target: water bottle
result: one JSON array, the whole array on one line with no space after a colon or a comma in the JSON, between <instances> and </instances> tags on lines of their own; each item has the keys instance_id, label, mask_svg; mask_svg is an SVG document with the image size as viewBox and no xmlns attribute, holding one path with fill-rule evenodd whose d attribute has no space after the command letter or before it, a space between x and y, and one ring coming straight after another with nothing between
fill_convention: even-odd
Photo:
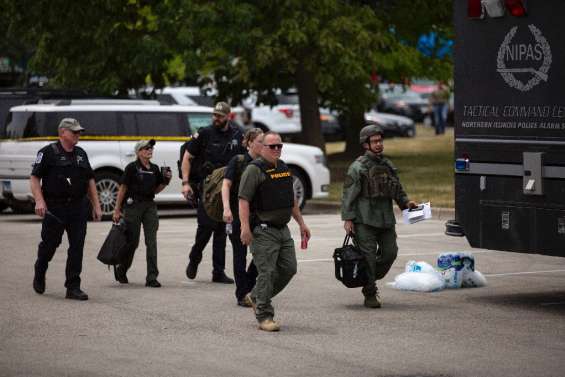
<instances>
[{"instance_id":1,"label":"water bottle","mask_svg":"<svg viewBox=\"0 0 565 377\"><path fill-rule=\"evenodd\" d=\"M233 228L231 223L226 223L225 231L227 235L231 235L233 231Z\"/></svg>"}]
</instances>

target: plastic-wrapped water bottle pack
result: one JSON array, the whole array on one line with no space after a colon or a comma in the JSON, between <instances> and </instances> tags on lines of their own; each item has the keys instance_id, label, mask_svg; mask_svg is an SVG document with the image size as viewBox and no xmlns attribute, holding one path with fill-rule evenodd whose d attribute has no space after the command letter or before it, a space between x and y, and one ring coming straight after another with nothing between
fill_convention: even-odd
<instances>
[{"instance_id":1,"label":"plastic-wrapped water bottle pack","mask_svg":"<svg viewBox=\"0 0 565 377\"><path fill-rule=\"evenodd\" d=\"M475 261L474 257L471 253L457 252L441 253L437 259L437 269L423 261L417 261L411 260L406 263L405 272L396 276L394 282L388 284L394 288L402 290L426 292L437 291L447 288L451 289L465 287L481 287L486 285L486 279L480 272L475 270Z\"/></svg>"}]
</instances>

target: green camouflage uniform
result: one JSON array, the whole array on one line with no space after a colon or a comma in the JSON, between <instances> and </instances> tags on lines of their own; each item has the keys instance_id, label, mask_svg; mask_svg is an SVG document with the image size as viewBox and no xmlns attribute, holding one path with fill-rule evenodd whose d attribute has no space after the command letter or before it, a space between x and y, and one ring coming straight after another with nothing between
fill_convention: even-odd
<instances>
[{"instance_id":1,"label":"green camouflage uniform","mask_svg":"<svg viewBox=\"0 0 565 377\"><path fill-rule=\"evenodd\" d=\"M362 289L364 296L371 296L377 293L376 280L380 280L386 275L396 258L398 249L396 241L395 220L392 203L393 198L401 209L405 209L409 200L401 185L393 165L389 160L366 150L366 153L351 164L345 178L342 199L342 221L350 220L354 223L355 239L361 250L365 253L369 267L369 283Z\"/></svg>"}]
</instances>

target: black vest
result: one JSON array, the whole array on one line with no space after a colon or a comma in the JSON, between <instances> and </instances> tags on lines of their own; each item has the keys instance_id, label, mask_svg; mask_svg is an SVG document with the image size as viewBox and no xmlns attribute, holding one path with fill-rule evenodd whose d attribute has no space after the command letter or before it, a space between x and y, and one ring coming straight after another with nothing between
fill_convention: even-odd
<instances>
[{"instance_id":1,"label":"black vest","mask_svg":"<svg viewBox=\"0 0 565 377\"><path fill-rule=\"evenodd\" d=\"M258 166L267 178L258 187L253 199L253 209L261 211L270 211L280 209L291 208L294 204L294 199L293 180L292 175L287 165L279 159L276 168L269 168L262 160L253 160L251 164Z\"/></svg>"},{"instance_id":2,"label":"black vest","mask_svg":"<svg viewBox=\"0 0 565 377\"><path fill-rule=\"evenodd\" d=\"M66 153L56 142L50 145L53 152L53 156L47 174L42 180L42 191L46 201L77 200L84 198L88 191L89 171L89 167L86 152L80 148L76 147L72 153Z\"/></svg>"},{"instance_id":3,"label":"black vest","mask_svg":"<svg viewBox=\"0 0 565 377\"><path fill-rule=\"evenodd\" d=\"M126 197L134 200L135 201L152 201L155 196L155 190L157 186L157 182L158 167L150 162L148 170L144 168L139 160L134 161L135 173L135 179L128 185L127 190Z\"/></svg>"}]
</instances>

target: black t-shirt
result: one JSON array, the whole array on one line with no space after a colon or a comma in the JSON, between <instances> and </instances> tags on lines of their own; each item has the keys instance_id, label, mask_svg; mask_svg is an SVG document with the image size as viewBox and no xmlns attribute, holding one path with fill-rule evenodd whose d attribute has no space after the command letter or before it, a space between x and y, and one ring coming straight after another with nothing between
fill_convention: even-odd
<instances>
[{"instance_id":1,"label":"black t-shirt","mask_svg":"<svg viewBox=\"0 0 565 377\"><path fill-rule=\"evenodd\" d=\"M87 193L89 180L94 178L94 173L89 162L87 154L82 148L75 146L72 152L66 152L63 148L60 141L43 147L38 153L35 161L32 167L31 175L38 177L42 180L42 191L46 201L64 199L77 200L83 198Z\"/></svg>"},{"instance_id":2,"label":"black t-shirt","mask_svg":"<svg viewBox=\"0 0 565 377\"><path fill-rule=\"evenodd\" d=\"M225 169L224 178L232 181L232 184L230 192L230 205L232 212L234 215L238 213L238 197L239 185L243 172L245 168L253 159L247 152L244 156L243 162L238 161L239 155L234 156L229 162Z\"/></svg>"},{"instance_id":3,"label":"black t-shirt","mask_svg":"<svg viewBox=\"0 0 565 377\"><path fill-rule=\"evenodd\" d=\"M149 170L138 160L137 160L128 164L125 169L121 179L121 184L126 185L127 189L126 194L126 198L131 198L137 201L150 201L154 199L155 195L155 190L160 184L164 183L164 179L158 166L150 162Z\"/></svg>"},{"instance_id":4,"label":"black t-shirt","mask_svg":"<svg viewBox=\"0 0 565 377\"><path fill-rule=\"evenodd\" d=\"M230 123L228 129L224 131L216 128L212 125L200 129L199 133L188 142L187 151L197 159L199 159L202 172L200 172L200 178L204 178L206 175L210 174L212 170L221 167L226 166L233 157L238 154L244 154L246 151L242 144L243 135L239 128Z\"/></svg>"}]
</instances>

